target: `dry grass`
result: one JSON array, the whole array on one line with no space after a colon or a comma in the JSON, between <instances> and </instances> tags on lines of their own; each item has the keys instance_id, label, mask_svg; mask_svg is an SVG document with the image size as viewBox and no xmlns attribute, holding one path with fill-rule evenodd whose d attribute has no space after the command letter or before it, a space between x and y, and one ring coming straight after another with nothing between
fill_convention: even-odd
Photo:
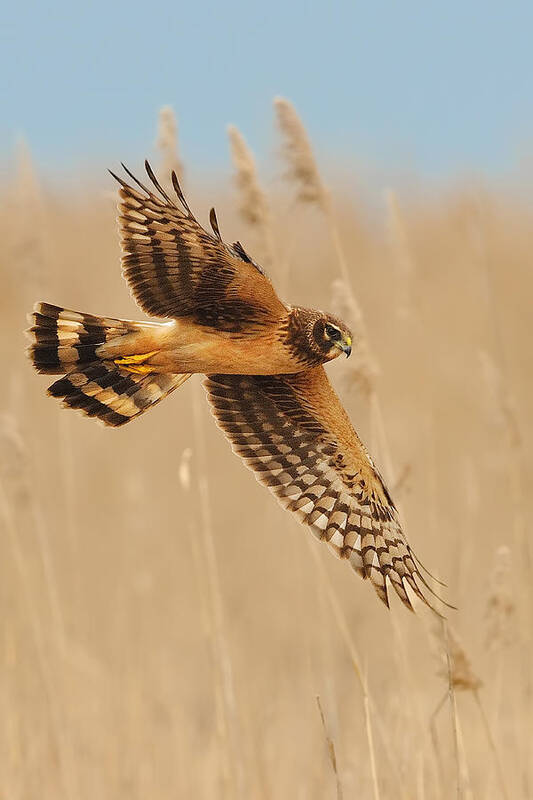
<instances>
[{"instance_id":1,"label":"dry grass","mask_svg":"<svg viewBox=\"0 0 533 800\"><path fill-rule=\"evenodd\" d=\"M256 236L257 244L259 251L256 257L261 259L261 263L269 268L276 262L274 239L273 241L271 214L266 196L260 185L254 157L243 136L235 126L230 125L227 130L230 147L231 158L234 166L234 178L238 194L238 207L241 218Z\"/></svg>"},{"instance_id":2,"label":"dry grass","mask_svg":"<svg viewBox=\"0 0 533 800\"><path fill-rule=\"evenodd\" d=\"M177 121L173 109L169 106L165 106L160 109L158 121L157 135L155 143L160 155L158 170L164 185L172 186L170 178L172 171L175 171L179 179L183 181L184 171L182 162L179 156L178 129Z\"/></svg>"},{"instance_id":3,"label":"dry grass","mask_svg":"<svg viewBox=\"0 0 533 800\"><path fill-rule=\"evenodd\" d=\"M1 640L0 798L206 798L360 798L442 800L454 797L523 800L533 796L532 557L530 522L532 507L531 239L532 213L517 199L465 186L423 201L389 191L382 219L352 208L341 185L325 188L305 130L286 100L276 104L285 141L283 171L291 177L286 194L269 207L291 208L290 224L273 214L268 223L279 254L269 270L275 284L285 279L290 250L290 301L325 308L331 295L356 326L365 357L328 368L362 436L393 482L411 540L423 561L449 584L447 595L459 608L442 636L445 668L435 671L427 613L410 616L396 602L389 615L368 587L308 536L245 471L214 426L197 381L191 380L164 404L122 431L104 430L44 397L45 380L33 374L23 354L25 315L37 296L82 310L128 317L140 316L120 277L115 211L103 193L74 196L44 189L26 148L20 148L13 182L1 188L0 244L3 386L0 432ZM239 239L253 252L237 208L219 207L227 239ZM168 114L161 160L180 160ZM197 212L205 220L212 197L204 197Z\"/></svg>"}]
</instances>

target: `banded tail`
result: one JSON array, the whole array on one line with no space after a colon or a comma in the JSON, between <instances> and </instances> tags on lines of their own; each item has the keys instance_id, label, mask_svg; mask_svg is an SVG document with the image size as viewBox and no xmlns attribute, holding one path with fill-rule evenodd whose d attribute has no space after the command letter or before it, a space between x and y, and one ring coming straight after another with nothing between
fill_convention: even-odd
<instances>
[{"instance_id":1,"label":"banded tail","mask_svg":"<svg viewBox=\"0 0 533 800\"><path fill-rule=\"evenodd\" d=\"M48 387L48 395L62 399L63 407L78 409L87 416L98 418L109 426L118 427L137 417L156 404L189 378L190 374L178 374L151 372L149 365L145 363L154 352L132 354L130 345L125 354L112 357L99 356L102 345L130 334L142 333L154 325L83 314L45 303L37 303L30 318L32 325L27 332L31 340L26 352L38 373L64 375Z\"/></svg>"}]
</instances>

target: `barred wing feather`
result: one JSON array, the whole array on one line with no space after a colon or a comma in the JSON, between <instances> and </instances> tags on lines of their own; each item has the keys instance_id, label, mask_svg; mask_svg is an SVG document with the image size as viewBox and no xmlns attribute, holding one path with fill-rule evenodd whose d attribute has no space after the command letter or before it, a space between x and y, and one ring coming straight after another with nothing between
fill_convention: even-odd
<instances>
[{"instance_id":1,"label":"barred wing feather","mask_svg":"<svg viewBox=\"0 0 533 800\"><path fill-rule=\"evenodd\" d=\"M197 324L236 334L248 334L272 324L286 314L286 308L276 294L269 280L238 243L231 247L222 242L214 209L210 216L213 233L208 233L197 221L189 209L176 177L172 175L176 196L175 202L159 184L147 161L146 169L155 191L145 187L126 169L137 189L112 173L120 184L119 223L121 236L123 273L139 306L149 314L161 317L189 317Z\"/></svg>"},{"instance_id":2,"label":"barred wing feather","mask_svg":"<svg viewBox=\"0 0 533 800\"><path fill-rule=\"evenodd\" d=\"M322 367L301 373L282 376L210 375L205 384L214 416L231 443L234 451L255 474L258 480L269 488L285 508L296 514L300 521L309 526L316 537L327 542L337 556L348 561L356 572L370 580L380 598L388 605L387 582L391 584L405 605L412 609L406 586L426 604L432 607L424 590L433 592L420 572L416 559L401 529L396 508L381 478L350 422Z\"/></svg>"}]
</instances>

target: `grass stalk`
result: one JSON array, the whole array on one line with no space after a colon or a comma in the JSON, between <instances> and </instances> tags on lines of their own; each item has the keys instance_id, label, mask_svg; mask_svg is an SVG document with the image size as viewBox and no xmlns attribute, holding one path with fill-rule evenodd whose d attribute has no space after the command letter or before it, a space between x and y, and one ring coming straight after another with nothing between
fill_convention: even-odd
<instances>
[{"instance_id":1,"label":"grass stalk","mask_svg":"<svg viewBox=\"0 0 533 800\"><path fill-rule=\"evenodd\" d=\"M198 455L198 467L197 478L202 522L201 526L204 556L207 575L207 591L213 628L215 652L215 665L219 675L219 683L223 700L224 716L224 734L227 739L232 787L229 796L237 798L245 796L245 778L241 755L242 751L240 744L240 729L233 677L233 672L225 621L217 558L213 534L209 485L207 453L200 408L205 411L202 403L193 395L193 413L195 448Z\"/></svg>"},{"instance_id":2,"label":"grass stalk","mask_svg":"<svg viewBox=\"0 0 533 800\"><path fill-rule=\"evenodd\" d=\"M334 741L329 734L320 698L318 695L316 699L326 742L329 760L335 777L336 785L337 800L343 800L343 796L342 785L339 773L336 753Z\"/></svg>"},{"instance_id":3,"label":"grass stalk","mask_svg":"<svg viewBox=\"0 0 533 800\"><path fill-rule=\"evenodd\" d=\"M460 746L458 734L457 717L457 707L455 690L453 678L452 664L448 634L448 626L443 618L440 622L445 649L448 684L448 699L450 707L450 715L453 738L453 747L455 770L455 788L457 800L463 800L463 787L461 778L460 755Z\"/></svg>"},{"instance_id":4,"label":"grass stalk","mask_svg":"<svg viewBox=\"0 0 533 800\"><path fill-rule=\"evenodd\" d=\"M373 719L376 722L389 765L394 774L398 791L401 797L408 798L399 769L393 756L393 748L388 740L384 725L380 719L378 711L369 692L366 680L360 665L360 659L344 613L319 555L314 541L308 536L308 546L316 567L321 585L324 589L333 614L334 619L348 652L353 669L362 691L365 715L365 730L370 762L374 798L379 800L380 795L373 735Z\"/></svg>"},{"instance_id":5,"label":"grass stalk","mask_svg":"<svg viewBox=\"0 0 533 800\"><path fill-rule=\"evenodd\" d=\"M496 744L487 715L485 711L484 706L481 700L479 687L472 691L476 705L478 709L485 733L491 752L493 759L493 763L495 766L501 793L501 797L505 800L510 800L505 774L501 760L500 752Z\"/></svg>"},{"instance_id":6,"label":"grass stalk","mask_svg":"<svg viewBox=\"0 0 533 800\"><path fill-rule=\"evenodd\" d=\"M20 538L3 483L0 480L0 511L4 528L7 532L15 566L20 582L40 673L44 690L59 763L64 795L69 800L76 800L79 796L74 761L68 737L65 715L60 707L60 701L53 677L53 671L47 655L39 616L33 596L31 579L20 543Z\"/></svg>"}]
</instances>

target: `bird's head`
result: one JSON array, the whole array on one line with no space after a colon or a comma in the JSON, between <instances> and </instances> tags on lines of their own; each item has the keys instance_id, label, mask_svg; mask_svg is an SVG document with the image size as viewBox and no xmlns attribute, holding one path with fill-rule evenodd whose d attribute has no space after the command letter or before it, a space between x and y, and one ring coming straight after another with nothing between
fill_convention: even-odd
<instances>
[{"instance_id":1,"label":"bird's head","mask_svg":"<svg viewBox=\"0 0 533 800\"><path fill-rule=\"evenodd\" d=\"M348 358L352 350L352 335L350 330L342 321L330 314L321 313L317 320L313 323L312 332L313 347L319 350L325 362L334 359L343 352Z\"/></svg>"}]
</instances>

